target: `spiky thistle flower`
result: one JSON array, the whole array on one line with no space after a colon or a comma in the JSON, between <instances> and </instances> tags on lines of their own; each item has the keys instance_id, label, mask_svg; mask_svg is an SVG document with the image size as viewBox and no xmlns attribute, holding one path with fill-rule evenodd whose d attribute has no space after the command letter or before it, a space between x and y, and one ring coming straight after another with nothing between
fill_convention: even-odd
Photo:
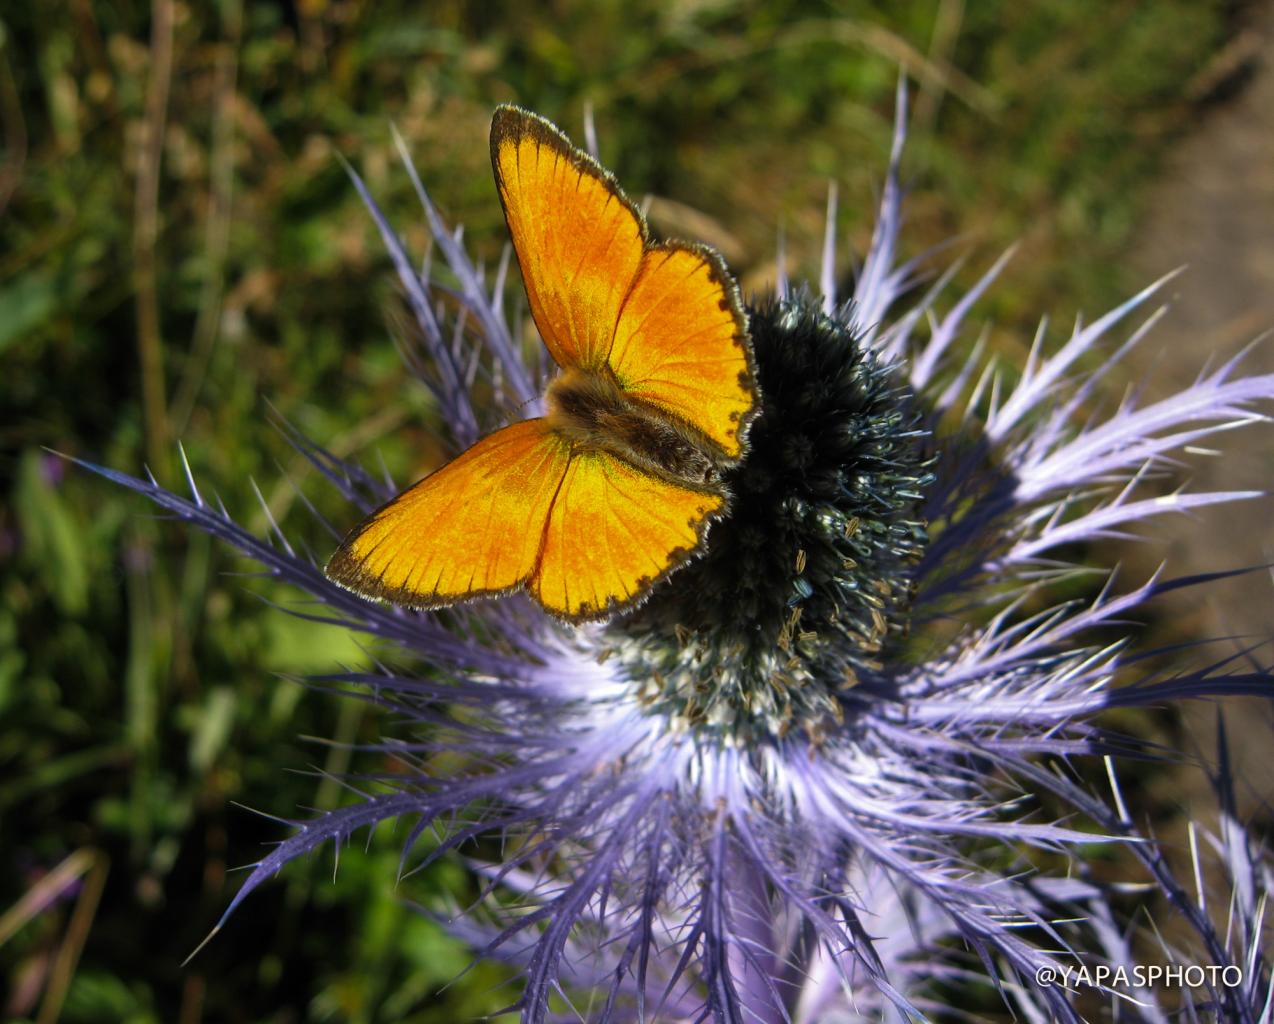
<instances>
[{"instance_id":1,"label":"spiky thistle flower","mask_svg":"<svg viewBox=\"0 0 1274 1024\"><path fill-rule=\"evenodd\" d=\"M1243 968L1243 986L1210 985L1209 996L1225 1021L1269 1022L1268 967L1259 957L1261 869L1250 860L1241 939L1219 929L1174 880L1156 846L1138 832L1114 785L1103 799L1053 765L1132 752L1132 741L1104 732L1094 720L1102 711L1225 694L1270 694L1270 674L1220 663L1159 674L1130 675L1120 623L1157 594L1198 581L1155 578L1121 594L1111 583L1089 602L1058 601L1054 587L1076 573L1065 553L1155 516L1254 496L1248 493L1143 494L1142 484L1187 444L1252 420L1274 393L1274 376L1242 376L1233 362L1208 371L1173 397L1076 422L1099 398L1104 372L1153 325L1122 326L1160 290L1159 282L1052 347L1042 327L1026 364L1013 375L952 354L969 310L1003 267L1002 259L943 315L948 276L897 312L919 281L918 263L897 261L905 91L900 87L897 126L879 220L851 298L836 296L831 216L820 295L786 284L748 309L763 405L747 459L730 473L733 513L713 528L700 558L656 589L643 607L597 626L563 626L518 597L428 613L375 605L336 587L275 528L270 542L251 535L205 501L192 478L188 499L112 470L96 469L229 543L327 607L332 624L379 637L397 669L333 674L411 726L377 748L403 763L360 802L304 822L254 868L227 913L291 859L389 818L410 821L403 862L426 829L442 833L431 859L486 834L502 837L500 859L474 865L504 902L450 923L484 953L522 965L522 1019L553 1020L575 992L601 992L589 1013L597 1020L832 1021L918 1020L972 976L993 980L1027 1019L1081 1021L1085 1013L1065 986L1039 986L1036 973L1084 954L1113 956L1121 937L1101 886L1084 875L1082 845L1123 842L1195 931L1209 963ZM459 448L539 394L537 376L504 312L506 261L489 284L436 211L406 162L453 284L419 271L362 183L354 176L395 264L423 345L413 365L433 393ZM293 441L352 505L350 521L388 499L395 489L296 435ZM1125 338L1095 371L1088 365L1120 330ZM1124 1019L1161 1020L1131 1003ZM465 768L431 754L461 749Z\"/></svg>"}]
</instances>

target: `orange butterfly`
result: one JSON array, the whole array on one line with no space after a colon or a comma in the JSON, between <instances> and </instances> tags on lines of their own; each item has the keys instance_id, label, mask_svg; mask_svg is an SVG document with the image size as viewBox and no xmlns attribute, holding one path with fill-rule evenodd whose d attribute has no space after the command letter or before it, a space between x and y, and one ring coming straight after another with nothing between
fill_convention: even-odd
<instances>
[{"instance_id":1,"label":"orange butterfly","mask_svg":"<svg viewBox=\"0 0 1274 1024\"><path fill-rule=\"evenodd\" d=\"M690 559L728 502L720 474L743 458L747 428L760 406L746 322L736 287L717 254L699 245L651 242L644 219L610 174L546 120L516 107L500 106L493 116L490 145L496 181L536 325L560 372L546 388L547 415L501 428L385 505L351 532L325 568L330 579L358 593L416 608L431 608L523 589L553 615L572 621L601 618L639 602L654 584Z\"/></svg>"}]
</instances>

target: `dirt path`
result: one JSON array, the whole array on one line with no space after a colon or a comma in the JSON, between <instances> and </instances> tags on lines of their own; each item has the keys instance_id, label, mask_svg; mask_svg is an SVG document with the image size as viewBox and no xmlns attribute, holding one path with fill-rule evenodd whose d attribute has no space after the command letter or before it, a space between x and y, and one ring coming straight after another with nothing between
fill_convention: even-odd
<instances>
[{"instance_id":1,"label":"dirt path","mask_svg":"<svg viewBox=\"0 0 1274 1024\"><path fill-rule=\"evenodd\" d=\"M1246 40L1261 61L1238 96L1203 112L1198 130L1180 142L1169 160L1128 256L1135 273L1147 280L1183 264L1187 271L1173 283L1172 310L1129 362L1133 380L1145 380L1152 398L1189 383L1201 365L1234 355L1259 334L1274 328L1274 1L1254 13ZM1150 535L1157 543L1146 546L1139 559L1156 559L1166 553L1170 576L1274 562L1274 498L1206 509L1196 518L1175 517L1156 523ZM1169 607L1195 635L1249 637L1251 642L1274 638L1274 579L1269 572L1259 572L1185 595ZM1216 439L1217 458L1192 458L1192 490L1274 490L1274 424L1260 424ZM1263 800L1274 804L1274 733L1270 701L1248 700L1227 704L1227 723L1240 773L1251 789L1243 803L1252 809ZM1244 363L1248 372L1274 373L1273 336L1251 352ZM1201 706L1188 714L1197 736L1210 737L1215 711ZM1274 661L1274 645L1269 644L1254 654L1265 665Z\"/></svg>"}]
</instances>

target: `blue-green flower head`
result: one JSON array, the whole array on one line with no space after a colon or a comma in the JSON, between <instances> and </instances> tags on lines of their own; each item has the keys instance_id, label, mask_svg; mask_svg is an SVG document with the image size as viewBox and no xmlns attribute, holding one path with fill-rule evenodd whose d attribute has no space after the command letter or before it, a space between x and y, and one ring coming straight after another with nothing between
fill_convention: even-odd
<instances>
[{"instance_id":1,"label":"blue-green flower head","mask_svg":"<svg viewBox=\"0 0 1274 1024\"><path fill-rule=\"evenodd\" d=\"M656 714L684 717L687 725L726 736L784 736L794 727L816 737L844 722L841 693L879 675L883 657L896 652L907 628L913 576L928 537L919 513L935 456L924 417L898 367L882 362L861 338L849 307L830 316L811 292L803 291L750 306L748 320L765 407L751 428L747 458L725 476L733 500L730 514L711 531L702 554L640 609L607 627L629 675L642 682L642 694Z\"/></svg>"}]
</instances>

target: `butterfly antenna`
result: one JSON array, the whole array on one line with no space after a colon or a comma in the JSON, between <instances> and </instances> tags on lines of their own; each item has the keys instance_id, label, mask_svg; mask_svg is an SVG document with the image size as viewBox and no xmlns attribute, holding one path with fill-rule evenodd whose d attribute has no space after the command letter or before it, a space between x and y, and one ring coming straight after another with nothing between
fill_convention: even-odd
<instances>
[{"instance_id":1,"label":"butterfly antenna","mask_svg":"<svg viewBox=\"0 0 1274 1024\"><path fill-rule=\"evenodd\" d=\"M536 398L529 398L519 403L514 407L514 411L518 413L522 412L528 406L539 400Z\"/></svg>"}]
</instances>

